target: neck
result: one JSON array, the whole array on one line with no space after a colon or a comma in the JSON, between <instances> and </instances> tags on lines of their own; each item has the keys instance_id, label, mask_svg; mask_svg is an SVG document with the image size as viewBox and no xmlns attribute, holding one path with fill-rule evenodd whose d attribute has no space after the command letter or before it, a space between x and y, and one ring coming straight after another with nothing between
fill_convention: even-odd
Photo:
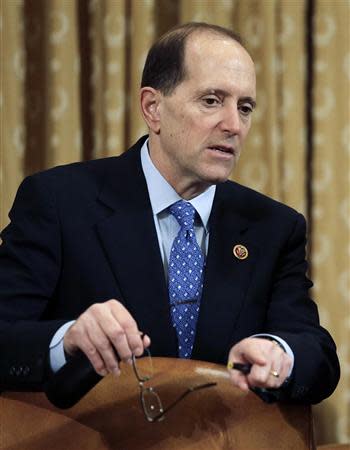
<instances>
[{"instance_id":1,"label":"neck","mask_svg":"<svg viewBox=\"0 0 350 450\"><path fill-rule=\"evenodd\" d=\"M194 180L189 177L187 178L182 175L180 176L174 171L172 163L164 158L159 150L157 152L157 145L153 141L152 136L150 135L148 144L149 150L149 155L154 165L160 173L182 199L190 200L201 194L211 186L211 183L207 183L200 180Z\"/></svg>"},{"instance_id":2,"label":"neck","mask_svg":"<svg viewBox=\"0 0 350 450\"><path fill-rule=\"evenodd\" d=\"M186 200L190 200L196 197L201 194L210 187L210 184L207 184L201 183L201 185L197 184L191 184L193 185L187 184L183 179L182 181L184 182L179 181L178 183L172 183L170 180L166 179L169 183L174 189L178 194L181 197Z\"/></svg>"}]
</instances>

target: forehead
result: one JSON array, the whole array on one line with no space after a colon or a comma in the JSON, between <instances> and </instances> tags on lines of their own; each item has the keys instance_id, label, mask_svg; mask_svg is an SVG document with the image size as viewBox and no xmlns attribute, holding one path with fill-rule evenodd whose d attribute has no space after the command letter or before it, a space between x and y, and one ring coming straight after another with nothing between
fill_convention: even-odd
<instances>
[{"instance_id":1,"label":"forehead","mask_svg":"<svg viewBox=\"0 0 350 450\"><path fill-rule=\"evenodd\" d=\"M220 34L204 32L197 32L190 36L187 40L185 47L185 67L186 75L184 83L189 82L197 85L198 89L204 88L209 84L214 85L218 88L248 90L250 95L255 95L255 73L254 64L248 52L237 42L230 38Z\"/></svg>"}]
</instances>

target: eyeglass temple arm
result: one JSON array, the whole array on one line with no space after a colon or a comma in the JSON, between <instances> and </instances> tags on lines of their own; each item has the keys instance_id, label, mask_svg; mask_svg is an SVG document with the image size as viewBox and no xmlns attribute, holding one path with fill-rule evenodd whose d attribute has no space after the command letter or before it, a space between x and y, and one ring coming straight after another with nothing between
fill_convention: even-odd
<instances>
[{"instance_id":1,"label":"eyeglass temple arm","mask_svg":"<svg viewBox=\"0 0 350 450\"><path fill-rule=\"evenodd\" d=\"M152 421L156 421L158 420L177 405L177 404L191 393L195 391L215 386L218 384L215 382L211 382L207 383L195 386L189 388L172 403L168 406L160 413L154 417Z\"/></svg>"}]
</instances>

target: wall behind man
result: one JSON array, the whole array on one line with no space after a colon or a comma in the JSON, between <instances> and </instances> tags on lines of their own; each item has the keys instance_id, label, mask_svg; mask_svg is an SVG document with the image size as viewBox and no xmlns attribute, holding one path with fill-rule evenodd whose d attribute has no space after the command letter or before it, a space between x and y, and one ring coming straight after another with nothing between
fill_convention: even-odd
<instances>
[{"instance_id":1,"label":"wall behind man","mask_svg":"<svg viewBox=\"0 0 350 450\"><path fill-rule=\"evenodd\" d=\"M146 53L154 38L172 26L189 20L206 21L229 27L241 33L256 64L258 80L257 109L254 114L252 131L234 178L294 207L306 215L309 223L311 270L315 284L313 292L319 307L323 324L331 331L338 345L342 368L342 381L333 396L315 409L317 437L320 443L349 441L350 419L349 291L349 260L350 234L349 187L350 136L349 87L350 69L349 28L350 1L346 0L136 0L2 0L1 5L1 118L0 223L3 228L8 222L8 213L18 186L24 176L45 168L74 161L120 154L146 130L139 112L138 97L139 80Z\"/></svg>"}]
</instances>

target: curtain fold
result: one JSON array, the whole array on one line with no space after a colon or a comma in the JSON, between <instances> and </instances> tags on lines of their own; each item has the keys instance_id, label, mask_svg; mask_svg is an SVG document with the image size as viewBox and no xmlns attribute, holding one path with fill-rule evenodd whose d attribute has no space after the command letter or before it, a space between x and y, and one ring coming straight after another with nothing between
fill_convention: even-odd
<instances>
[{"instance_id":1,"label":"curtain fold","mask_svg":"<svg viewBox=\"0 0 350 450\"><path fill-rule=\"evenodd\" d=\"M288 204L306 214L305 157L305 77L304 70L305 52L304 39L305 27L304 22L305 6L304 2L281 2L276 0L267 2L249 0L235 3L234 20L238 30L246 40L247 46L256 64L257 76L257 108L253 118L253 124L240 165L233 178Z\"/></svg>"},{"instance_id":2,"label":"curtain fold","mask_svg":"<svg viewBox=\"0 0 350 450\"><path fill-rule=\"evenodd\" d=\"M350 57L350 0L24 0L1 0L1 109L0 228L8 223L7 215L19 184L25 175L59 164L120 154L146 130L140 112L138 95L141 73L147 50L155 38L176 24L188 21L206 21L231 28L241 34L256 64L258 84L257 108L253 115L252 129L233 179L286 203L306 215L312 226L310 230L312 276L315 282L313 293L320 310L321 321L332 333L338 346L342 369L341 383L335 393L326 401L314 408L318 443L350 441L350 371L349 331L350 189L350 113L349 109ZM312 128L307 120L307 110L312 110ZM311 82L313 97L306 91ZM315 16L306 20L312 8ZM312 55L307 45L308 40L312 45Z\"/></svg>"},{"instance_id":3,"label":"curtain fold","mask_svg":"<svg viewBox=\"0 0 350 450\"><path fill-rule=\"evenodd\" d=\"M86 50L84 57L89 60L85 76L88 80L87 92L90 99L90 104L85 105L84 112L91 115L90 119L86 125L86 132L91 134L90 139L90 157L105 157L120 154L125 146L126 118L126 96L127 62L126 57L127 49L126 45L127 37L127 8L125 0L117 2L109 0L105 2L96 1L90 2L89 8L85 11L87 34L85 40L91 45Z\"/></svg>"},{"instance_id":4,"label":"curtain fold","mask_svg":"<svg viewBox=\"0 0 350 450\"><path fill-rule=\"evenodd\" d=\"M322 0L315 3L314 28L314 72L313 119L314 125L312 171L309 175L312 180L312 252L311 256L314 282L314 297L317 299L322 323L331 331L338 345L338 351L342 366L342 377L336 392L314 410L318 426L319 441L349 440L350 424L350 341L349 337L350 323L350 154L350 105L349 101L350 71L350 54L349 50L350 34L349 18L350 12L350 2Z\"/></svg>"},{"instance_id":5,"label":"curtain fold","mask_svg":"<svg viewBox=\"0 0 350 450\"><path fill-rule=\"evenodd\" d=\"M0 39L1 51L1 75L0 112L1 116L0 127L1 136L0 143L0 222L2 226L8 222L7 214L12 204L14 194L24 176L24 161L26 134L24 117L25 111L24 101L25 95L24 89L26 72L25 67L25 57L23 25L22 2L13 2L2 6L0 10L2 27L1 34L7 38L7 45L3 45L4 38Z\"/></svg>"}]
</instances>

